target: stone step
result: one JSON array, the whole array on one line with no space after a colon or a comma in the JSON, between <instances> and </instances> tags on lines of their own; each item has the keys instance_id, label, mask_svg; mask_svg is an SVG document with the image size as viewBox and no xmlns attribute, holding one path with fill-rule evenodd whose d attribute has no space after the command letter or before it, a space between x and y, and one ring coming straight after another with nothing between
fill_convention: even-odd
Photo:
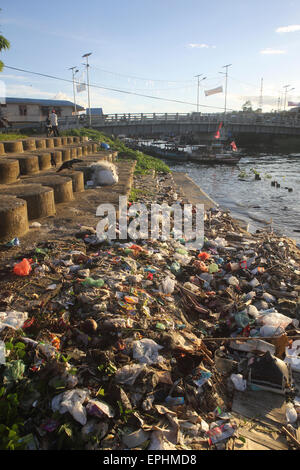
<instances>
[{"instance_id":1,"label":"stone step","mask_svg":"<svg viewBox=\"0 0 300 470\"><path fill-rule=\"evenodd\" d=\"M1 195L0 202L0 217L1 221L0 228L0 240L3 242L8 242L13 238L22 236L26 234L29 228L28 220L27 207L27 203L25 200L14 197L16 196L6 195Z\"/></svg>"},{"instance_id":2,"label":"stone step","mask_svg":"<svg viewBox=\"0 0 300 470\"><path fill-rule=\"evenodd\" d=\"M27 203L27 210L28 220L32 220L55 215L56 211L55 206L54 191L51 187L43 186L40 184L20 184L18 185L11 185L4 187L0 187L0 196L2 199L2 195L8 195L15 196L26 201Z\"/></svg>"},{"instance_id":3,"label":"stone step","mask_svg":"<svg viewBox=\"0 0 300 470\"><path fill-rule=\"evenodd\" d=\"M119 195L128 195L132 185L135 162L116 162L117 152L108 150L99 151L99 143L88 141L82 138L69 136L58 138L34 138L0 143L0 214L2 223L0 225L0 239L8 241L14 237L24 235L28 230L28 220L37 220L57 214L57 204L65 203L72 208L83 207L88 199L93 206L103 201L117 204ZM90 189L84 185L90 178L90 165L98 161L105 161L114 162L118 168L119 181L116 185ZM71 168L57 171L63 163L75 158L82 160ZM79 194L85 191L88 195L83 198Z\"/></svg>"}]
</instances>

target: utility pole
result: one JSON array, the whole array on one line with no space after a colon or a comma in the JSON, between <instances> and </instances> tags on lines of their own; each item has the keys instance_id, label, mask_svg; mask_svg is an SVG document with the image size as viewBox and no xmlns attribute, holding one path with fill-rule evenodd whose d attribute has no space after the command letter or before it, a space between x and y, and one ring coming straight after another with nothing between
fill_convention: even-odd
<instances>
[{"instance_id":1,"label":"utility pole","mask_svg":"<svg viewBox=\"0 0 300 470\"><path fill-rule=\"evenodd\" d=\"M90 93L89 76L89 66L90 66L88 62L88 57L93 53L88 53L81 56L84 58L86 58L86 63L87 75L87 79L88 95L88 99L89 117L89 124L91 127L91 110L90 97Z\"/></svg>"},{"instance_id":2,"label":"utility pole","mask_svg":"<svg viewBox=\"0 0 300 470\"><path fill-rule=\"evenodd\" d=\"M226 118L227 106L227 98L228 80L228 68L233 65L231 64L229 64L222 67L226 69L225 76L225 97L224 114L224 122Z\"/></svg>"},{"instance_id":3,"label":"utility pole","mask_svg":"<svg viewBox=\"0 0 300 470\"><path fill-rule=\"evenodd\" d=\"M286 100L287 92L287 88L291 86L289 85L287 85L282 88L285 88L284 103L284 112L286 108Z\"/></svg>"},{"instance_id":4,"label":"utility pole","mask_svg":"<svg viewBox=\"0 0 300 470\"><path fill-rule=\"evenodd\" d=\"M199 93L200 81L202 81L206 79L208 77L205 77L200 80L199 81L200 77L204 74L201 74L194 76L198 78L197 94L197 113L199 113Z\"/></svg>"},{"instance_id":5,"label":"utility pole","mask_svg":"<svg viewBox=\"0 0 300 470\"><path fill-rule=\"evenodd\" d=\"M288 90L286 88L285 99L284 110L286 110L286 105L287 97L287 93L292 91L296 89L294 88L292 88Z\"/></svg>"},{"instance_id":6,"label":"utility pole","mask_svg":"<svg viewBox=\"0 0 300 470\"><path fill-rule=\"evenodd\" d=\"M76 116L77 114L76 97L75 92L75 74L79 72L80 71L76 68L78 67L72 67L68 69L71 70L72 70L72 74L73 88L74 105L74 110Z\"/></svg>"},{"instance_id":7,"label":"utility pole","mask_svg":"<svg viewBox=\"0 0 300 470\"><path fill-rule=\"evenodd\" d=\"M263 77L261 80L260 98L259 101L259 107L261 110L262 112L263 104Z\"/></svg>"}]
</instances>

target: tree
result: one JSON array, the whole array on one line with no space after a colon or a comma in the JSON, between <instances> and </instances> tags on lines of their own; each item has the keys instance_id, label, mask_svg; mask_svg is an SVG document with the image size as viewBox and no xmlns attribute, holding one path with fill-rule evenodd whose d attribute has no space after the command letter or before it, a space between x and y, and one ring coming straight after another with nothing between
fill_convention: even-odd
<instances>
[{"instance_id":1,"label":"tree","mask_svg":"<svg viewBox=\"0 0 300 470\"><path fill-rule=\"evenodd\" d=\"M247 100L242 107L243 112L249 112L253 111L252 106L252 105L251 101Z\"/></svg>"},{"instance_id":2,"label":"tree","mask_svg":"<svg viewBox=\"0 0 300 470\"><path fill-rule=\"evenodd\" d=\"M0 35L0 52L4 50L6 50L10 48L10 43L4 36ZM4 64L0 59L0 73L3 70ZM1 8L0 10L1 12Z\"/></svg>"}]
</instances>

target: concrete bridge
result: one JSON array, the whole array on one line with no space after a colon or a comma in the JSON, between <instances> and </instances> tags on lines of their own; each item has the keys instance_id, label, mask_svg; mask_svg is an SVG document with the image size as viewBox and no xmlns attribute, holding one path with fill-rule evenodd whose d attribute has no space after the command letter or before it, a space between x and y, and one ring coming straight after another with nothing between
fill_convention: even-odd
<instances>
[{"instance_id":1,"label":"concrete bridge","mask_svg":"<svg viewBox=\"0 0 300 470\"><path fill-rule=\"evenodd\" d=\"M297 117L277 114L246 114L239 113L235 114L231 113L224 116L224 113L216 114L210 114L190 113L186 114L180 113L173 114L167 113L126 113L124 114L109 114L101 116L91 116L92 126L93 127L108 134L132 136L154 136L158 137L180 135L201 135L203 138L211 136L216 130L221 121L226 122L226 129L235 137L244 135L279 136L291 136L300 137L300 121ZM60 119L59 124L62 129L68 128L85 126L89 124L89 116L83 118L73 117Z\"/></svg>"}]
</instances>

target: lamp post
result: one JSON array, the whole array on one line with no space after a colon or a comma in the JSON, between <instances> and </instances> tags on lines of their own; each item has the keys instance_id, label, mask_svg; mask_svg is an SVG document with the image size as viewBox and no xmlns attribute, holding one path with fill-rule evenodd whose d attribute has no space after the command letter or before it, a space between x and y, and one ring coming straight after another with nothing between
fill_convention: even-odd
<instances>
[{"instance_id":1,"label":"lamp post","mask_svg":"<svg viewBox=\"0 0 300 470\"><path fill-rule=\"evenodd\" d=\"M78 67L72 67L68 69L71 70L72 70L72 74L73 88L74 105L74 110L76 116L77 114L76 97L75 92L75 74L79 72L80 71L76 68Z\"/></svg>"},{"instance_id":2,"label":"lamp post","mask_svg":"<svg viewBox=\"0 0 300 470\"><path fill-rule=\"evenodd\" d=\"M284 110L286 110L287 93L291 91L295 90L295 88L292 88L288 90L286 87L285 96Z\"/></svg>"},{"instance_id":3,"label":"lamp post","mask_svg":"<svg viewBox=\"0 0 300 470\"><path fill-rule=\"evenodd\" d=\"M81 56L84 58L86 58L86 62L87 76L87 80L88 94L88 98L89 116L89 124L91 127L91 112L90 97L90 93L89 76L89 68L88 57L93 53L88 53Z\"/></svg>"},{"instance_id":4,"label":"lamp post","mask_svg":"<svg viewBox=\"0 0 300 470\"><path fill-rule=\"evenodd\" d=\"M228 64L222 67L226 69L225 76L225 97L224 114L224 122L226 118L227 104L227 97L228 79L228 68L233 65L232 64ZM219 73L223 73L225 72L221 72Z\"/></svg>"},{"instance_id":5,"label":"lamp post","mask_svg":"<svg viewBox=\"0 0 300 470\"><path fill-rule=\"evenodd\" d=\"M285 88L284 101L284 110L285 112L286 104L286 100L287 90L289 86L290 88L290 85L287 85L282 88Z\"/></svg>"},{"instance_id":6,"label":"lamp post","mask_svg":"<svg viewBox=\"0 0 300 470\"><path fill-rule=\"evenodd\" d=\"M199 93L200 81L202 81L206 79L208 77L204 77L200 80L199 81L200 77L204 74L200 74L198 75L194 76L198 78L197 93L197 113L199 113Z\"/></svg>"}]
</instances>

